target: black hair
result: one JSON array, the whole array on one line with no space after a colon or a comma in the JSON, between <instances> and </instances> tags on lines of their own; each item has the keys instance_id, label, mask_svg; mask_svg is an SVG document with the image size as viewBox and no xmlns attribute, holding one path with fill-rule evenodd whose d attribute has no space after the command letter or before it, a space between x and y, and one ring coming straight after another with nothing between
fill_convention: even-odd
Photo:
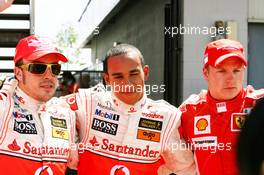
<instances>
[{"instance_id":1,"label":"black hair","mask_svg":"<svg viewBox=\"0 0 264 175\"><path fill-rule=\"evenodd\" d=\"M24 64L23 61L23 59L19 60L16 64L15 62L15 67L18 67Z\"/></svg>"},{"instance_id":2,"label":"black hair","mask_svg":"<svg viewBox=\"0 0 264 175\"><path fill-rule=\"evenodd\" d=\"M108 67L107 62L110 57L115 56L126 54L130 52L135 52L139 56L141 63L142 66L144 66L145 62L144 64L144 59L140 51L135 46L128 44L121 44L117 45L109 49L107 53L103 62L103 69L104 73L107 73L108 71Z\"/></svg>"}]
</instances>

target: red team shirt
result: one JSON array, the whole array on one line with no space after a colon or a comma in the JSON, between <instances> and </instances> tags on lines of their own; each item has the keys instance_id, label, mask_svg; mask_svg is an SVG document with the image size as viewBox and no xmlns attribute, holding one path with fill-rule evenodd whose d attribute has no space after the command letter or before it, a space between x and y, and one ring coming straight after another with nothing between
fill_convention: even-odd
<instances>
[{"instance_id":1,"label":"red team shirt","mask_svg":"<svg viewBox=\"0 0 264 175\"><path fill-rule=\"evenodd\" d=\"M189 145L193 149L197 166L197 172L202 175L239 175L236 158L237 139L241 129L245 121L245 118L255 104L256 100L264 96L264 89L255 91L251 86L241 91L239 95L234 99L227 101L217 101L211 97L210 93L204 90L198 95L192 95L179 107L182 112L181 125L182 135Z\"/></svg>"}]
</instances>

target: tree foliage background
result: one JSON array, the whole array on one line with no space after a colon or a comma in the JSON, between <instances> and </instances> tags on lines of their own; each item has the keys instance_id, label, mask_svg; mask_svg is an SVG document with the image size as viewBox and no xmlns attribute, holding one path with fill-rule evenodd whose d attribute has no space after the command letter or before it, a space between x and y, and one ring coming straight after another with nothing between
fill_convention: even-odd
<instances>
[{"instance_id":1,"label":"tree foliage background","mask_svg":"<svg viewBox=\"0 0 264 175\"><path fill-rule=\"evenodd\" d=\"M81 64L80 60L80 56L81 50L76 46L77 38L78 40L78 35L74 28L70 25L63 25L62 29L59 32L56 37L57 37L57 41L59 46L60 51L69 59L69 64Z\"/></svg>"}]
</instances>

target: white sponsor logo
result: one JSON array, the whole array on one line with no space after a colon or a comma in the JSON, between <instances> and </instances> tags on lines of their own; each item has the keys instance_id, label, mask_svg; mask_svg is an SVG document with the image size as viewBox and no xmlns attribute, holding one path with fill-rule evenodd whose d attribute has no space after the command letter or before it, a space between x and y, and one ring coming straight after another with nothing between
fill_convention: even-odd
<instances>
[{"instance_id":1,"label":"white sponsor logo","mask_svg":"<svg viewBox=\"0 0 264 175\"><path fill-rule=\"evenodd\" d=\"M52 169L48 166L45 166L38 168L34 175L40 175L45 172L49 173L47 174L49 175L53 175L53 173Z\"/></svg>"},{"instance_id":2,"label":"white sponsor logo","mask_svg":"<svg viewBox=\"0 0 264 175\"><path fill-rule=\"evenodd\" d=\"M219 113L226 112L227 111L226 104L225 102L220 102L222 103L216 103L217 111Z\"/></svg>"},{"instance_id":3,"label":"white sponsor logo","mask_svg":"<svg viewBox=\"0 0 264 175\"><path fill-rule=\"evenodd\" d=\"M204 137L192 138L193 146L194 144L195 148L200 147L210 147L217 146L217 137L215 136L207 136L209 137Z\"/></svg>"}]
</instances>

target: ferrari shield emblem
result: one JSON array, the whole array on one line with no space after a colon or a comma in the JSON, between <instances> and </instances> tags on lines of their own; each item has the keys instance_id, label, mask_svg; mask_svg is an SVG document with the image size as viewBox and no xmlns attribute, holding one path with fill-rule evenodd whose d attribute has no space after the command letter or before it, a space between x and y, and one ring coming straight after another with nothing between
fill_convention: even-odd
<instances>
[{"instance_id":1,"label":"ferrari shield emblem","mask_svg":"<svg viewBox=\"0 0 264 175\"><path fill-rule=\"evenodd\" d=\"M246 116L246 114L244 113L233 113L231 119L231 131L240 131L242 128L245 122Z\"/></svg>"}]
</instances>

